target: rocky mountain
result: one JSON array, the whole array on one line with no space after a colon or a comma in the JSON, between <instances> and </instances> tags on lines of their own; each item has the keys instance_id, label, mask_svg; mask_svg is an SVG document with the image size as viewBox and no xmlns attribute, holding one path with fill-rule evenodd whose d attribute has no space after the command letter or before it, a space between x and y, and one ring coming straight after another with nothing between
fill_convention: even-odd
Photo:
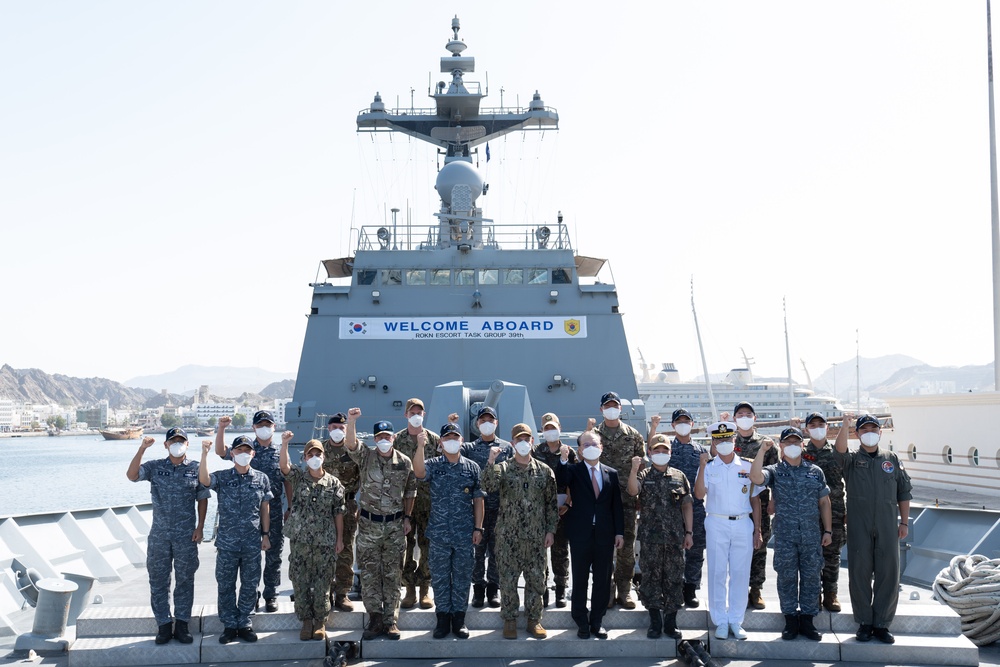
<instances>
[{"instance_id":1,"label":"rocky mountain","mask_svg":"<svg viewBox=\"0 0 1000 667\"><path fill-rule=\"evenodd\" d=\"M128 387L118 382L104 378L75 378L59 374L51 375L39 369L15 369L5 363L0 369L0 397L20 401L44 404L53 403L68 406L81 406L94 404L101 400L107 400L111 408L143 408L148 401L159 393L149 389Z\"/></svg>"},{"instance_id":2,"label":"rocky mountain","mask_svg":"<svg viewBox=\"0 0 1000 667\"><path fill-rule=\"evenodd\" d=\"M819 393L837 396L843 400L854 394L857 386L857 371L860 370L860 376L862 392L867 392L874 396L877 394L873 388L880 385L904 369L919 367L931 368L918 359L904 355L888 355L875 358L850 358L834 365L813 379L814 389Z\"/></svg>"},{"instance_id":3,"label":"rocky mountain","mask_svg":"<svg viewBox=\"0 0 1000 667\"><path fill-rule=\"evenodd\" d=\"M156 375L140 376L129 379L125 384L132 386L147 387L158 391L165 389L172 393L190 396L202 385L208 385L212 394L233 397L245 392L254 393L263 393L262 389L273 383L294 379L295 372L281 373L268 371L258 368L217 367L211 366L187 365L170 372Z\"/></svg>"},{"instance_id":4,"label":"rocky mountain","mask_svg":"<svg viewBox=\"0 0 1000 667\"><path fill-rule=\"evenodd\" d=\"M923 394L975 392L994 391L994 368L992 364L957 367L935 367L924 364L901 369L884 380L867 388L873 396L884 397Z\"/></svg>"},{"instance_id":5,"label":"rocky mountain","mask_svg":"<svg viewBox=\"0 0 1000 667\"><path fill-rule=\"evenodd\" d=\"M277 382L273 382L262 389L259 393L263 397L275 399L288 398L293 396L295 385L295 379L290 379Z\"/></svg>"}]
</instances>

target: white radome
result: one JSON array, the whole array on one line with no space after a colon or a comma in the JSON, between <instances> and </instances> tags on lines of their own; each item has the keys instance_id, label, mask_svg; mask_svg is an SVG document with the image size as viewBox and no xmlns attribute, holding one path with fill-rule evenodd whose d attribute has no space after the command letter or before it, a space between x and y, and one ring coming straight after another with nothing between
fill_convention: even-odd
<instances>
[{"instance_id":1,"label":"white radome","mask_svg":"<svg viewBox=\"0 0 1000 667\"><path fill-rule=\"evenodd\" d=\"M436 179L435 188L444 203L451 204L451 195L453 186L463 184L468 185L472 193L472 200L475 201L482 192L484 181L476 168L470 163L462 161L457 161L446 164L440 171Z\"/></svg>"}]
</instances>

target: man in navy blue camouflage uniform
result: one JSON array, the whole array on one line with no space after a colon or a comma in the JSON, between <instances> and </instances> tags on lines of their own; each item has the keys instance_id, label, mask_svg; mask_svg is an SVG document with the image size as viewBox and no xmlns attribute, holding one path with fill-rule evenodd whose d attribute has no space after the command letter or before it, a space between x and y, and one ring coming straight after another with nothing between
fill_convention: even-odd
<instances>
[{"instance_id":1,"label":"man in navy blue camouflage uniform","mask_svg":"<svg viewBox=\"0 0 1000 667\"><path fill-rule=\"evenodd\" d=\"M693 525L692 547L685 550L685 564L683 594L685 606L689 608L697 608L700 602L695 594L700 588L706 548L705 515L704 500L695 498L692 494ZM675 436L671 443L670 466L682 471L688 479L689 485L693 490L700 465L700 455L710 449L692 441L691 434L693 423L692 415L683 407L672 412L671 427L675 431ZM656 433L660 420L660 415L652 415L649 439Z\"/></svg>"},{"instance_id":2,"label":"man in navy blue camouflage uniform","mask_svg":"<svg viewBox=\"0 0 1000 667\"><path fill-rule=\"evenodd\" d=\"M270 412L262 410L253 415L253 425L255 437L253 441L254 454L251 465L254 469L263 472L269 479L272 496L270 512L271 518L269 540L272 546L266 553L263 575L265 608L267 612L277 612L277 590L281 583L280 572L284 542L283 529L283 502L286 497L291 498L291 489L280 469L280 450L273 443L275 420ZM217 455L226 460L232 460L224 442L224 431L232 422L231 417L224 416L219 419L215 445Z\"/></svg>"},{"instance_id":3,"label":"man in navy blue camouflage uniform","mask_svg":"<svg viewBox=\"0 0 1000 667\"><path fill-rule=\"evenodd\" d=\"M220 643L227 644L238 636L248 642L254 642L258 639L252 627L250 618L256 603L256 591L261 575L261 550L267 551L270 547L269 536L271 485L265 474L250 467L254 454L254 445L247 436L237 436L230 450L235 467L208 474L207 456L212 444L210 440L204 440L198 479L217 493L219 525L215 541L217 549L216 576L218 591L218 615L225 629L218 639ZM239 595L237 600L236 587L237 574L240 579Z\"/></svg>"},{"instance_id":4,"label":"man in navy blue camouflage uniform","mask_svg":"<svg viewBox=\"0 0 1000 667\"><path fill-rule=\"evenodd\" d=\"M830 491L821 468L802 459L803 435L797 427L783 429L780 440L781 460L776 464L763 466L767 453L774 446L772 441L765 439L757 452L751 467L750 478L754 484L770 487L774 490L775 514L774 526L775 542L773 565L777 575L777 586L780 606L786 622L781 639L792 640L799 634L819 642L821 635L814 626L813 619L819 610L821 575L824 564L822 548L832 541Z\"/></svg>"},{"instance_id":5,"label":"man in navy blue camouflage uniform","mask_svg":"<svg viewBox=\"0 0 1000 667\"><path fill-rule=\"evenodd\" d=\"M192 610L195 573L199 566L198 545L201 541L210 491L199 483L199 464L187 458L188 439L185 430L173 427L167 432L164 444L169 456L140 464L144 452L156 442L154 438L146 436L127 469L127 476L132 482L149 481L153 507L153 523L147 539L147 569L150 585L151 605L158 628L155 644L165 644L173 637L186 644L194 642L188 627ZM171 618L169 593L172 570L176 580L174 595L174 616ZM197 506L197 525L194 517Z\"/></svg>"},{"instance_id":6,"label":"man in navy blue camouflage uniform","mask_svg":"<svg viewBox=\"0 0 1000 667\"><path fill-rule=\"evenodd\" d=\"M418 481L429 481L430 507L427 534L430 541L428 561L437 609L437 625L433 633L434 638L442 639L452 632L460 639L468 638L469 632L465 624L474 560L473 546L480 543L483 531L484 501L485 492L480 487L480 468L476 463L460 454L463 441L461 432L457 425L450 423L440 429L440 443L445 455L425 460L424 450L426 435L418 435L413 461L414 473Z\"/></svg>"}]
</instances>

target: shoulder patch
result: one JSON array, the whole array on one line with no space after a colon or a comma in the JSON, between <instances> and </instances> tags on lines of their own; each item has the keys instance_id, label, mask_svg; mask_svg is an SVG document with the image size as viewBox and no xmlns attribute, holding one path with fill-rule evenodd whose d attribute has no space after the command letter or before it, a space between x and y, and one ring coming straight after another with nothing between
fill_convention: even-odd
<instances>
[{"instance_id":1,"label":"shoulder patch","mask_svg":"<svg viewBox=\"0 0 1000 667\"><path fill-rule=\"evenodd\" d=\"M895 469L894 464L890 461L884 461L881 465L883 471L889 474L893 473Z\"/></svg>"}]
</instances>

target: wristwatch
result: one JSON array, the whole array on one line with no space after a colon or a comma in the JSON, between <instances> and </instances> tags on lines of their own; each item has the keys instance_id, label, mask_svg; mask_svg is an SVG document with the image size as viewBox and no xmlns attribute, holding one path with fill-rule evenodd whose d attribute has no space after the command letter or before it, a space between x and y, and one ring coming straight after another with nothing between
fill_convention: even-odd
<instances>
[{"instance_id":1,"label":"wristwatch","mask_svg":"<svg viewBox=\"0 0 1000 667\"><path fill-rule=\"evenodd\" d=\"M269 533L269 529L266 529L262 527L261 530L261 535L263 536L267 536Z\"/></svg>"},{"instance_id":2,"label":"wristwatch","mask_svg":"<svg viewBox=\"0 0 1000 667\"><path fill-rule=\"evenodd\" d=\"M828 530L824 530L823 533L823 534L827 534L832 535L832 531Z\"/></svg>"},{"instance_id":3,"label":"wristwatch","mask_svg":"<svg viewBox=\"0 0 1000 667\"><path fill-rule=\"evenodd\" d=\"M474 527L473 530L474 532L478 532L484 534L484 529L480 527Z\"/></svg>"},{"instance_id":4,"label":"wristwatch","mask_svg":"<svg viewBox=\"0 0 1000 667\"><path fill-rule=\"evenodd\" d=\"M689 530L684 532L686 533L684 534L689 535L693 535L693 532Z\"/></svg>"},{"instance_id":5,"label":"wristwatch","mask_svg":"<svg viewBox=\"0 0 1000 667\"><path fill-rule=\"evenodd\" d=\"M412 515L405 515L404 513L403 519L412 521L413 519Z\"/></svg>"}]
</instances>

